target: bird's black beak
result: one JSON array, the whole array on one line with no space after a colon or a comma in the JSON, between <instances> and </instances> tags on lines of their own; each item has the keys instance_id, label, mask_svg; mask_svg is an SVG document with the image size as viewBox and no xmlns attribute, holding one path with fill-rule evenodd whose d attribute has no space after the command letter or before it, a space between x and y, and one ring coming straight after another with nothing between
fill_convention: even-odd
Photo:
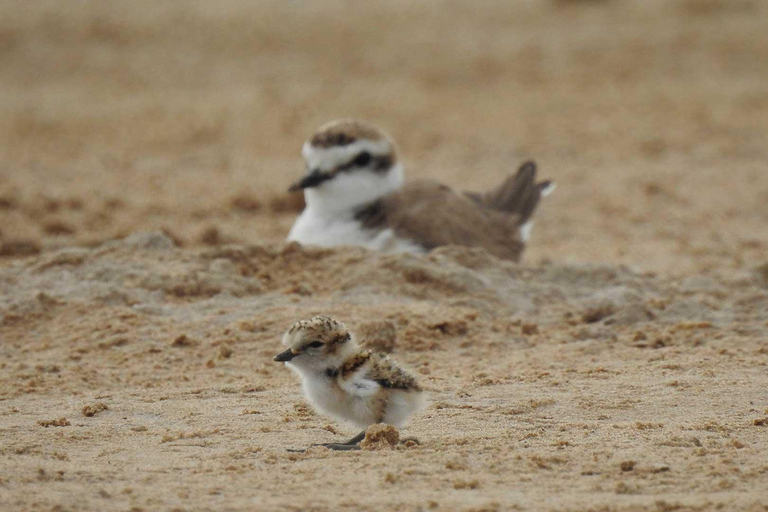
<instances>
[{"instance_id":1,"label":"bird's black beak","mask_svg":"<svg viewBox=\"0 0 768 512\"><path fill-rule=\"evenodd\" d=\"M322 171L318 169L314 169L308 174L304 176L301 180L294 184L289 189L291 192L303 189L316 187L322 183L333 178L333 174Z\"/></svg>"},{"instance_id":2,"label":"bird's black beak","mask_svg":"<svg viewBox=\"0 0 768 512\"><path fill-rule=\"evenodd\" d=\"M279 354L274 357L274 361L279 362L286 362L290 361L299 354L294 354L291 349L289 349Z\"/></svg>"}]
</instances>

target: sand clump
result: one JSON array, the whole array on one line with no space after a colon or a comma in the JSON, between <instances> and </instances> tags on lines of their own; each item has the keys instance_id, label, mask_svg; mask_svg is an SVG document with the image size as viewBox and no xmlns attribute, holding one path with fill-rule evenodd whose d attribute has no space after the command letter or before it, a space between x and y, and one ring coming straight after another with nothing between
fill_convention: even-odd
<instances>
[{"instance_id":1,"label":"sand clump","mask_svg":"<svg viewBox=\"0 0 768 512\"><path fill-rule=\"evenodd\" d=\"M355 334L360 343L371 350L379 352L390 353L394 351L397 345L397 338L396 327L394 323L390 321L374 321L372 322L366 322L361 324L354 329Z\"/></svg>"},{"instance_id":2,"label":"sand clump","mask_svg":"<svg viewBox=\"0 0 768 512\"><path fill-rule=\"evenodd\" d=\"M191 347L196 345L198 343L193 339L189 338L186 334L180 334L174 338L170 344L173 347L181 348L186 347Z\"/></svg>"},{"instance_id":3,"label":"sand clump","mask_svg":"<svg viewBox=\"0 0 768 512\"><path fill-rule=\"evenodd\" d=\"M82 410L82 414L87 417L92 417L99 413L110 409L109 408L108 405L102 402L97 402L93 404L88 404L84 406Z\"/></svg>"},{"instance_id":4,"label":"sand clump","mask_svg":"<svg viewBox=\"0 0 768 512\"><path fill-rule=\"evenodd\" d=\"M62 417L61 418L49 420L42 420L38 421L39 425L47 428L50 427L64 427L71 426L71 423L66 418Z\"/></svg>"},{"instance_id":5,"label":"sand clump","mask_svg":"<svg viewBox=\"0 0 768 512\"><path fill-rule=\"evenodd\" d=\"M367 428L365 437L360 443L360 447L364 450L370 450L393 449L398 445L400 438L399 432L394 426L385 424L375 424Z\"/></svg>"}]
</instances>

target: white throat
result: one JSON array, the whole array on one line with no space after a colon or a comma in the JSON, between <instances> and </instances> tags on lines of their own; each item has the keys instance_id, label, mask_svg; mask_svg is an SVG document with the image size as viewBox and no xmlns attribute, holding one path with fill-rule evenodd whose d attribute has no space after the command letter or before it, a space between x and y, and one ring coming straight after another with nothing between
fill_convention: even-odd
<instances>
[{"instance_id":1,"label":"white throat","mask_svg":"<svg viewBox=\"0 0 768 512\"><path fill-rule=\"evenodd\" d=\"M313 245L329 247L343 245L363 246L373 250L389 252L424 252L424 248L406 239L399 239L392 229L368 229L363 227L355 217L358 210L362 207L401 188L404 180L404 171L401 164L397 163L385 174L379 174L366 170L341 173L330 180L324 182L318 187L304 190L306 207L296 220L288 235L288 241L296 241L304 245Z\"/></svg>"},{"instance_id":2,"label":"white throat","mask_svg":"<svg viewBox=\"0 0 768 512\"><path fill-rule=\"evenodd\" d=\"M336 216L347 213L352 214L358 207L372 202L400 188L404 181L404 170L402 164L396 163L388 172L380 174L368 171L341 172L331 180L324 182L318 187L305 189L304 194L307 210L320 217Z\"/></svg>"}]
</instances>

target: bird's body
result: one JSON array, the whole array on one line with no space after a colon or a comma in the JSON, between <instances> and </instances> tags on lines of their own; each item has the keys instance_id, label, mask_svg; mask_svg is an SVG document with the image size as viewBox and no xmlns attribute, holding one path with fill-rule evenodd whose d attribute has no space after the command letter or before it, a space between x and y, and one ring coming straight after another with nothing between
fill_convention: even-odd
<instances>
[{"instance_id":1,"label":"bird's body","mask_svg":"<svg viewBox=\"0 0 768 512\"><path fill-rule=\"evenodd\" d=\"M308 167L308 174L292 188L304 190L306 206L289 233L288 239L305 244L322 246L357 245L385 252L426 252L441 245L481 246L498 257L518 261L532 226L531 218L541 198L555 187L551 182L536 182L536 166L531 162L525 163L514 176L509 177L497 188L485 193L456 193L448 187L433 181L423 180L405 183L403 166L398 162L394 143L375 127L356 121L343 120L327 124L305 143L302 152Z\"/></svg>"},{"instance_id":2,"label":"bird's body","mask_svg":"<svg viewBox=\"0 0 768 512\"><path fill-rule=\"evenodd\" d=\"M366 350L360 350L347 358L338 369L327 369L325 373L310 372L302 373L303 387L305 394L322 413L341 421L348 421L361 429L377 423L385 423L401 428L408 416L423 406L423 393L413 377L403 372L385 355L372 353Z\"/></svg>"},{"instance_id":3,"label":"bird's body","mask_svg":"<svg viewBox=\"0 0 768 512\"><path fill-rule=\"evenodd\" d=\"M323 211L318 212L309 207L300 214L290 232L288 239L292 241L298 241L303 244L328 247L344 245L361 246L373 250L385 252L401 252L418 253L427 252L426 248L404 237L398 236L394 229L368 229L358 218L358 213L353 210L346 212L337 212L331 215L326 215Z\"/></svg>"},{"instance_id":4,"label":"bird's body","mask_svg":"<svg viewBox=\"0 0 768 512\"><path fill-rule=\"evenodd\" d=\"M409 416L425 406L424 393L413 376L401 368L386 355L372 352L359 346L343 324L327 317L320 316L294 324L283 336L283 345L288 349L274 358L284 362L299 374L305 394L314 407L324 414L364 429L376 423L386 423L400 428ZM346 447L336 449L349 449L358 443L348 444L330 443L330 447ZM359 441L362 437L358 436L352 439Z\"/></svg>"}]
</instances>

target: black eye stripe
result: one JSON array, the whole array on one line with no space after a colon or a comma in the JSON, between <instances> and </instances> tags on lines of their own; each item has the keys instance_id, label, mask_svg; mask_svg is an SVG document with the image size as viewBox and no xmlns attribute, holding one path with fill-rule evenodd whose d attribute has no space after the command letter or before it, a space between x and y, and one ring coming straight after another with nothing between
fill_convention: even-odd
<instances>
[{"instance_id":1,"label":"black eye stripe","mask_svg":"<svg viewBox=\"0 0 768 512\"><path fill-rule=\"evenodd\" d=\"M364 151L358 155L354 160L354 165L360 167L367 166L370 162L372 158L370 152Z\"/></svg>"},{"instance_id":2,"label":"black eye stripe","mask_svg":"<svg viewBox=\"0 0 768 512\"><path fill-rule=\"evenodd\" d=\"M386 156L381 156L374 158L373 163L373 170L378 173L387 172L393 164L393 160L391 156L385 155Z\"/></svg>"},{"instance_id":3,"label":"black eye stripe","mask_svg":"<svg viewBox=\"0 0 768 512\"><path fill-rule=\"evenodd\" d=\"M371 167L373 171L378 173L387 171L392 166L392 157L388 155L373 156L369 151L363 151L346 163L338 166L335 171L340 172L353 170L359 167Z\"/></svg>"}]
</instances>

